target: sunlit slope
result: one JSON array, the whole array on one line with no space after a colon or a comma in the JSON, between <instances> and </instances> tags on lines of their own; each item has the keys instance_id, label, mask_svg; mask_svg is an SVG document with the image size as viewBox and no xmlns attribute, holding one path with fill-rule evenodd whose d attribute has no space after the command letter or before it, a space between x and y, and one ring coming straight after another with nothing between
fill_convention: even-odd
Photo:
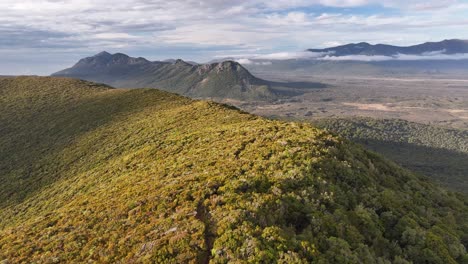
<instances>
[{"instance_id":1,"label":"sunlit slope","mask_svg":"<svg viewBox=\"0 0 468 264\"><path fill-rule=\"evenodd\" d=\"M265 120L215 103L193 100L152 89L119 90L83 81L61 78L20 77L0 80L0 261L49 263L58 262L134 262L179 263L274 262L297 263L314 261L320 263L356 263L360 261L386 263L454 263L466 261L467 228L466 213L468 208L463 197L446 191L361 148L308 125Z\"/></svg>"}]
</instances>

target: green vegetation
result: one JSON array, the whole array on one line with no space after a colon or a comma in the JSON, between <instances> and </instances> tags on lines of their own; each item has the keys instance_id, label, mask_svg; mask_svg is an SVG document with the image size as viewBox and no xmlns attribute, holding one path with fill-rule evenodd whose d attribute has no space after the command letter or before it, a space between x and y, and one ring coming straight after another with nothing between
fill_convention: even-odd
<instances>
[{"instance_id":1,"label":"green vegetation","mask_svg":"<svg viewBox=\"0 0 468 264\"><path fill-rule=\"evenodd\" d=\"M266 120L220 104L193 100L153 89L115 89L83 81L61 78L20 77L0 79L0 218L0 261L15 263L97 262L174 263L308 263L467 263L468 229L468 201L463 195L447 191L412 173L360 147L307 124Z\"/></svg>"},{"instance_id":2,"label":"green vegetation","mask_svg":"<svg viewBox=\"0 0 468 264\"><path fill-rule=\"evenodd\" d=\"M451 129L415 123L402 120L394 119L350 118L340 118L338 119L324 119L313 122L318 126L327 129L356 142L364 145L368 148L379 153L405 167L411 170L428 176L434 179L443 185L462 192L468 192L468 139L468 131Z\"/></svg>"},{"instance_id":3,"label":"green vegetation","mask_svg":"<svg viewBox=\"0 0 468 264\"><path fill-rule=\"evenodd\" d=\"M359 117L355 118L323 119L316 122L316 124L331 130L337 131L344 134L348 137L355 139L372 139L380 141L399 142L428 147L437 148L455 151L463 153L468 153L468 131L464 130L458 130L439 127L411 122L399 119L377 119Z\"/></svg>"}]
</instances>

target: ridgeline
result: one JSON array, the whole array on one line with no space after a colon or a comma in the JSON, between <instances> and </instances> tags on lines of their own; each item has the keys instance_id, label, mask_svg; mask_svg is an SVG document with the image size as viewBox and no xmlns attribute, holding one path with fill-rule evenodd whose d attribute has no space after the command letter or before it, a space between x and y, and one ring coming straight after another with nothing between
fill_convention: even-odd
<instances>
[{"instance_id":1,"label":"ridgeline","mask_svg":"<svg viewBox=\"0 0 468 264\"><path fill-rule=\"evenodd\" d=\"M251 115L221 104L194 100L154 89L113 89L107 86L74 79L43 77L0 78L0 215L0 260L9 263L102 262L205 263L308 263L462 263L468 261L466 247L468 243L467 200L463 195L447 191L361 147L307 124L273 121Z\"/></svg>"}]
</instances>

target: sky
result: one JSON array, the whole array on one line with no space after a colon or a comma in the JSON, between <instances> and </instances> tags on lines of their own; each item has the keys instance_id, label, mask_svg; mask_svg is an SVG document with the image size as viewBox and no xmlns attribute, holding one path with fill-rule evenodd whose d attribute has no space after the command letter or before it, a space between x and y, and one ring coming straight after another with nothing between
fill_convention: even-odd
<instances>
[{"instance_id":1,"label":"sky","mask_svg":"<svg viewBox=\"0 0 468 264\"><path fill-rule=\"evenodd\" d=\"M320 48L358 42L381 43L397 45L408 45L447 39L468 39L468 0L393 0L387 1L365 0L231 0L227 1L219 0L196 1L190 0L27 0L0 0L0 75L10 75L29 74L46 75L71 66L81 58L93 55L104 50L112 53L121 52L134 57L141 56L153 61L174 58L203 62L225 57L237 57L288 56L298 54L309 48Z\"/></svg>"}]
</instances>

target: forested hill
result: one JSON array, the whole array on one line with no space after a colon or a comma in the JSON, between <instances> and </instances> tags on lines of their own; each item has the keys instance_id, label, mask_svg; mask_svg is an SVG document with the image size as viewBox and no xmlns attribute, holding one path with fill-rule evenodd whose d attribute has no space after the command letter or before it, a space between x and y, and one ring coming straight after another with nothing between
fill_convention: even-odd
<instances>
[{"instance_id":1,"label":"forested hill","mask_svg":"<svg viewBox=\"0 0 468 264\"><path fill-rule=\"evenodd\" d=\"M0 260L7 263L81 263L85 262L186 263L429 263L463 263L467 261L468 232L467 197L447 191L377 155L308 124L273 121L251 115L223 105L205 101L198 101L153 89L117 89L89 82L64 78L34 77L0 78L0 227Z\"/></svg>"},{"instance_id":2,"label":"forested hill","mask_svg":"<svg viewBox=\"0 0 468 264\"><path fill-rule=\"evenodd\" d=\"M355 117L353 118L332 118L315 121L316 126L328 129L342 136L362 144L366 146L370 149L379 153L416 172L429 176L444 185L456 190L464 192L468 192L468 139L468 131L452 129L422 124L395 119L383 119L361 118Z\"/></svg>"},{"instance_id":3,"label":"forested hill","mask_svg":"<svg viewBox=\"0 0 468 264\"><path fill-rule=\"evenodd\" d=\"M369 118L358 117L354 118L346 118L324 119L316 123L331 130L335 130L345 134L351 138L372 139L383 141L405 142L422 146L440 148L451 150L459 152L468 153L468 131L452 129L422 124L407 121L399 119L375 119Z\"/></svg>"}]
</instances>

